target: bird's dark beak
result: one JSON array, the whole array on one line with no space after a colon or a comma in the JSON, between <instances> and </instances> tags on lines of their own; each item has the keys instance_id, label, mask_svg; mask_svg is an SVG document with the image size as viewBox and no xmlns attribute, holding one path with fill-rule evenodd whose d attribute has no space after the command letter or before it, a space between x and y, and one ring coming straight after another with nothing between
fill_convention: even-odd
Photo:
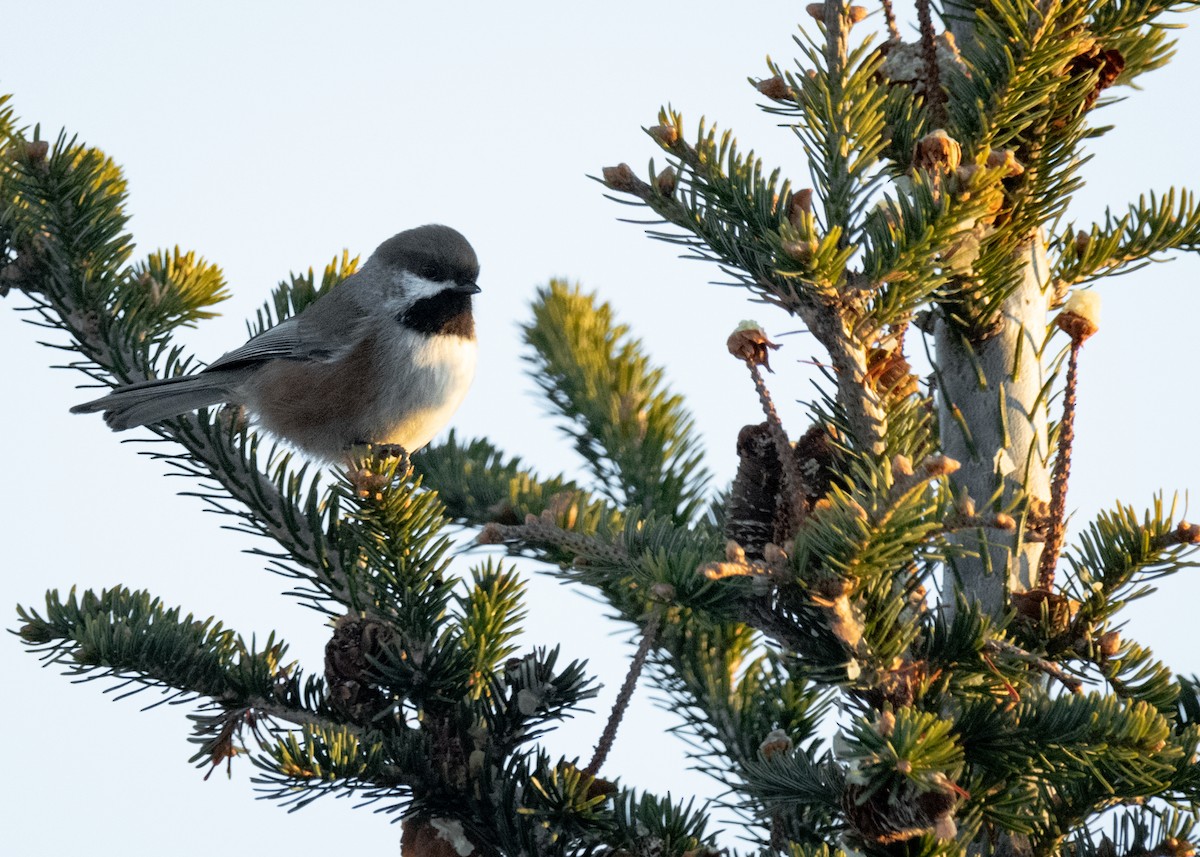
<instances>
[{"instance_id":1,"label":"bird's dark beak","mask_svg":"<svg viewBox=\"0 0 1200 857\"><path fill-rule=\"evenodd\" d=\"M477 294L481 292L480 288L477 284L472 282L473 283L457 284L454 290L462 294L471 295Z\"/></svg>"}]
</instances>

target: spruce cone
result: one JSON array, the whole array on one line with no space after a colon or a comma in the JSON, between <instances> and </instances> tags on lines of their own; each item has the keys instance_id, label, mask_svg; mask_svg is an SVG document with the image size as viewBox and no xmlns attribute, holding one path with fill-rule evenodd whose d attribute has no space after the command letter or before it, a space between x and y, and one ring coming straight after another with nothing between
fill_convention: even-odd
<instances>
[{"instance_id":1,"label":"spruce cone","mask_svg":"<svg viewBox=\"0 0 1200 857\"><path fill-rule=\"evenodd\" d=\"M325 675L328 686L330 700L354 719L360 721L368 719L388 703L387 696L368 683L372 659L378 659L393 635L391 629L380 623L352 613L337 619L333 634L325 648Z\"/></svg>"},{"instance_id":2,"label":"spruce cone","mask_svg":"<svg viewBox=\"0 0 1200 857\"><path fill-rule=\"evenodd\" d=\"M805 515L828 492L836 471L837 450L830 430L822 424L813 424L793 446L793 454L803 479L802 496L798 498L784 497L782 469L768 425L764 423L744 427L739 434L737 445L739 467L732 487L725 524L725 538L740 545L748 559L762 559L767 544L783 545L796 534L792 531L792 503L803 502Z\"/></svg>"}]
</instances>

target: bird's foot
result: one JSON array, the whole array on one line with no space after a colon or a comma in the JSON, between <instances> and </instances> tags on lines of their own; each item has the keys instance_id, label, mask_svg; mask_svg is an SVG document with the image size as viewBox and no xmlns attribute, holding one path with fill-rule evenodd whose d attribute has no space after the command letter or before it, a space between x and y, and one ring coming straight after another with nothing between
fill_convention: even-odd
<instances>
[{"instance_id":1,"label":"bird's foot","mask_svg":"<svg viewBox=\"0 0 1200 857\"><path fill-rule=\"evenodd\" d=\"M409 455L406 449L402 445L396 444L375 444L370 447L376 458L382 460L399 459L403 465L407 465L409 461Z\"/></svg>"},{"instance_id":2,"label":"bird's foot","mask_svg":"<svg viewBox=\"0 0 1200 857\"><path fill-rule=\"evenodd\" d=\"M351 444L349 448L350 466L347 475L358 496L365 499L382 500L385 487L394 482L403 481L411 470L410 458L405 448L397 444L375 444L362 441Z\"/></svg>"}]
</instances>

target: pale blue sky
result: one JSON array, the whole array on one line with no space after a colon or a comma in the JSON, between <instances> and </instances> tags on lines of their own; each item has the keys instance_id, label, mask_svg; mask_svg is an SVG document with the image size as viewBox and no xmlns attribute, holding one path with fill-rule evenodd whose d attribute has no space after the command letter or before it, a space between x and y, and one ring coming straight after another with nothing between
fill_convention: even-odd
<instances>
[{"instance_id":1,"label":"pale blue sky","mask_svg":"<svg viewBox=\"0 0 1200 857\"><path fill-rule=\"evenodd\" d=\"M622 160L642 169L655 150L639 131L668 100L694 124L704 113L802 184L807 177L798 145L757 104L745 77L764 74L764 54L789 62L803 4L683 2L384 4L260 3L5 3L0 89L13 92L17 115L52 136L63 125L125 166L138 252L180 244L223 266L234 295L218 319L187 335L200 357L211 359L244 339L244 322L287 271L322 265L345 247L363 255L402 227L447 222L468 235L481 257L480 376L455 425L466 435L484 435L547 472L575 468L523 373L516 328L536 287L555 274L579 280L613 302L689 401L721 481L732 476L737 428L760 419L751 385L723 347L727 332L749 315L777 334L797 325L777 312L747 305L742 292L708 285L717 269L676 258L674 248L647 240L585 175ZM183 486L91 418L69 416L77 376L45 368L62 355L36 346L39 330L17 322L15 294L0 306L0 392L5 398L7 455L0 518L7 554L0 596L11 629L14 603L38 603L47 587L142 586L200 616L216 615L245 634L279 630L307 668L319 670L327 629L279 592L287 585L240 551L256 542L226 531L193 500L173 494ZM352 844L362 853L398 853L399 828L345 802L323 801L292 816L252 798L248 763L205 781L190 767L184 707L138 712L153 696L113 704L96 684L78 687L38 666L11 637L0 648L6 684L0 729L9 739L0 809L6 852L61 854L315 853ZM1193 435L1197 416L1194 357L1200 266L1192 258L1105 285L1102 330L1084 350L1071 507L1083 521L1117 497L1141 509L1156 491L1200 486ZM1075 214L1087 220L1145 190L1197 182L1195 81L1200 78L1200 38L1185 30L1178 62L1144 79L1146 90L1095 118L1119 128L1095 145ZM529 642L563 642L566 656L592 658L606 686L593 717L577 721L550 741L556 752L588 756L629 655L594 602L544 579L533 580ZM677 794L716 792L703 778L682 774L684 747L660 735L674 723L643 689L605 770L631 784ZM1181 578L1136 612L1130 631L1179 669L1200 672L1190 633L1200 582ZM796 399L807 398L812 339L793 335L777 358L773 388L794 434L807 425Z\"/></svg>"}]
</instances>

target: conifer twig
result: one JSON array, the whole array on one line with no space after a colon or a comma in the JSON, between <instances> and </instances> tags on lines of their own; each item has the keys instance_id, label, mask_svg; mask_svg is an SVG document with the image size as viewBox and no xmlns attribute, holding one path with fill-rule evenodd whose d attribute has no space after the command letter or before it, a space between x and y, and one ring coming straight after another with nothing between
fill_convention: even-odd
<instances>
[{"instance_id":1,"label":"conifer twig","mask_svg":"<svg viewBox=\"0 0 1200 857\"><path fill-rule=\"evenodd\" d=\"M1076 406L1078 355L1083 342L1097 331L1098 297L1094 292L1077 292L1068 302L1054 323L1070 335L1071 341L1063 400L1063 413L1059 428L1058 447L1051 479L1051 497L1049 507L1050 526L1039 562L1037 581L1037 589L1048 591L1053 586L1055 570L1064 539L1066 499L1071 464Z\"/></svg>"},{"instance_id":2,"label":"conifer twig","mask_svg":"<svg viewBox=\"0 0 1200 857\"><path fill-rule=\"evenodd\" d=\"M1029 663L1040 671L1058 680L1071 693L1079 693L1082 687L1082 681L1068 674L1057 664L1044 658L1032 654L1011 643L1000 640L990 640L985 645L985 649L993 653L1007 655Z\"/></svg>"},{"instance_id":3,"label":"conifer twig","mask_svg":"<svg viewBox=\"0 0 1200 857\"><path fill-rule=\"evenodd\" d=\"M1059 428L1058 448L1051 479L1051 498L1049 508L1050 525L1040 559L1037 580L1037 588L1048 591L1053 585L1057 561L1064 541L1066 496L1070 473L1071 455L1074 437L1073 425L1076 406L1076 391L1079 344L1073 341L1070 349L1063 402L1063 416Z\"/></svg>"},{"instance_id":4,"label":"conifer twig","mask_svg":"<svg viewBox=\"0 0 1200 857\"><path fill-rule=\"evenodd\" d=\"M826 32L826 62L832 78L840 75L845 66L847 57L848 38L851 22L848 16L850 11L849 6L841 0L824 0L822 17Z\"/></svg>"},{"instance_id":5,"label":"conifer twig","mask_svg":"<svg viewBox=\"0 0 1200 857\"><path fill-rule=\"evenodd\" d=\"M553 545L581 557L622 565L630 562L630 556L619 546L601 540L595 537L569 531L559 526L545 516L541 517L530 514L522 525L508 525L492 522L486 523L476 540L481 544L502 544L510 542L524 542Z\"/></svg>"},{"instance_id":6,"label":"conifer twig","mask_svg":"<svg viewBox=\"0 0 1200 857\"><path fill-rule=\"evenodd\" d=\"M921 40L924 77L925 98L928 109L930 128L935 129L945 128L946 120L945 94L941 86L937 52L936 34L933 27L931 7L933 0L917 0L917 8Z\"/></svg>"},{"instance_id":7,"label":"conifer twig","mask_svg":"<svg viewBox=\"0 0 1200 857\"><path fill-rule=\"evenodd\" d=\"M899 41L901 38L892 2L892 0L881 0L881 3L885 18L890 41Z\"/></svg>"},{"instance_id":8,"label":"conifer twig","mask_svg":"<svg viewBox=\"0 0 1200 857\"><path fill-rule=\"evenodd\" d=\"M634 692L638 679L656 639L664 605L659 603L654 606L643 630L642 638L631 662L627 674L614 704L608 720L596 747L592 758L584 772L585 776L594 777L598 774L614 743L617 731Z\"/></svg>"},{"instance_id":9,"label":"conifer twig","mask_svg":"<svg viewBox=\"0 0 1200 857\"><path fill-rule=\"evenodd\" d=\"M1185 521L1181 521L1174 529L1169 532L1159 536L1152 540L1152 547L1156 550L1161 550L1178 545L1191 545L1200 544L1200 525Z\"/></svg>"},{"instance_id":10,"label":"conifer twig","mask_svg":"<svg viewBox=\"0 0 1200 857\"><path fill-rule=\"evenodd\" d=\"M811 295L790 285L784 286L767 272L749 269L754 275L763 300L799 316L807 328L828 352L837 383L839 402L846 408L849 431L863 449L882 453L887 425L885 413L877 392L866 381L868 369L865 349L849 331L856 326L845 305L867 297L867 293L851 274L841 288L847 299L834 305L813 300ZM665 196L658 188L638 178L627 163L602 169L603 182L609 189L636 197L667 221L697 235L703 242L708 238L698 229L695 213L676 196ZM703 159L698 151L680 138L675 127L659 125L649 130L653 136L697 176L713 172L712 162ZM851 21L841 14L838 4L832 3L834 17L839 23L838 32L831 34L829 48L835 55L835 66L840 69L845 61L846 32ZM824 7L814 4L822 16Z\"/></svg>"}]
</instances>

